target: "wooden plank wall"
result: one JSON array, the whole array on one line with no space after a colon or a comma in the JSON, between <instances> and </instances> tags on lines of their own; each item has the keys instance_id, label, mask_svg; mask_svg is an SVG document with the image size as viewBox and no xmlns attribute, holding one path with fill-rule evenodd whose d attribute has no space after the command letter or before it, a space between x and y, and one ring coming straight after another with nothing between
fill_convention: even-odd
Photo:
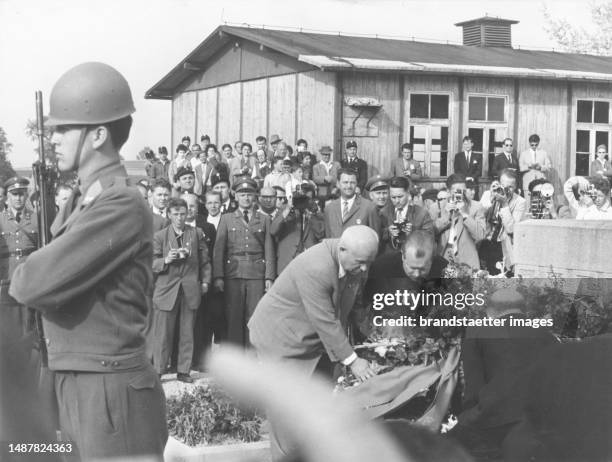
<instances>
[{"instance_id":1,"label":"wooden plank wall","mask_svg":"<svg viewBox=\"0 0 612 462\"><path fill-rule=\"evenodd\" d=\"M298 123L299 131L297 137L309 140L309 150L318 154L320 148L324 145L334 146L334 109L336 94L336 77L334 73L313 71L298 74Z\"/></svg>"},{"instance_id":2,"label":"wooden plank wall","mask_svg":"<svg viewBox=\"0 0 612 462\"><path fill-rule=\"evenodd\" d=\"M297 74L292 74L278 77L268 78L269 92L268 100L269 134L278 134L286 142L291 145L294 145L296 140L296 100Z\"/></svg>"},{"instance_id":3,"label":"wooden plank wall","mask_svg":"<svg viewBox=\"0 0 612 462\"><path fill-rule=\"evenodd\" d=\"M348 140L355 139L358 145L358 156L367 161L369 167L368 172L369 176L390 171L391 160L399 150L400 125L399 127L401 105L400 100L400 75L357 73L343 75L343 91L344 97L353 96L366 96L378 99L383 105L376 117L379 129L379 137L343 137L343 148Z\"/></svg>"},{"instance_id":4,"label":"wooden plank wall","mask_svg":"<svg viewBox=\"0 0 612 462\"><path fill-rule=\"evenodd\" d=\"M218 98L218 112L217 116L218 120L217 139L221 144L226 143L232 144L241 139L241 83L235 83L219 87L218 88L219 93Z\"/></svg>"},{"instance_id":5,"label":"wooden plank wall","mask_svg":"<svg viewBox=\"0 0 612 462\"><path fill-rule=\"evenodd\" d=\"M217 105L218 89L215 88L208 89L199 91L197 99L198 105L196 129L198 143L201 136L206 134L213 140L217 140Z\"/></svg>"},{"instance_id":6,"label":"wooden plank wall","mask_svg":"<svg viewBox=\"0 0 612 462\"><path fill-rule=\"evenodd\" d=\"M181 94L173 100L172 109L172 146L167 148L171 157L174 155L176 147L181 141L181 138L186 135L190 137L193 143L196 138L196 95L194 91Z\"/></svg>"},{"instance_id":7,"label":"wooden plank wall","mask_svg":"<svg viewBox=\"0 0 612 462\"><path fill-rule=\"evenodd\" d=\"M242 107L242 139L250 143L255 147L255 138L260 135L267 133L267 88L266 79L260 79L242 83L243 90Z\"/></svg>"},{"instance_id":8,"label":"wooden plank wall","mask_svg":"<svg viewBox=\"0 0 612 462\"><path fill-rule=\"evenodd\" d=\"M551 160L553 168L549 175L558 197L562 194L562 182L567 179L569 156L569 151L567 131L568 116L567 95L567 83L547 80L521 80L519 84L518 111L518 133L514 142L515 148L519 154L529 148L528 137L533 134L538 134L541 140L540 145L547 153Z\"/></svg>"}]
</instances>

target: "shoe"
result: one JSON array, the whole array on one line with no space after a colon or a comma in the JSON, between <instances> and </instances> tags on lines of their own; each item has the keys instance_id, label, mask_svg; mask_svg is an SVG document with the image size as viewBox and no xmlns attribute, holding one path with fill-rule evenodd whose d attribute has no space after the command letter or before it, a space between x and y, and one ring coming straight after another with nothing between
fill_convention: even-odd
<instances>
[{"instance_id":1,"label":"shoe","mask_svg":"<svg viewBox=\"0 0 612 462\"><path fill-rule=\"evenodd\" d=\"M194 379L188 374L190 373L178 373L177 376L177 380L186 383L194 383Z\"/></svg>"}]
</instances>

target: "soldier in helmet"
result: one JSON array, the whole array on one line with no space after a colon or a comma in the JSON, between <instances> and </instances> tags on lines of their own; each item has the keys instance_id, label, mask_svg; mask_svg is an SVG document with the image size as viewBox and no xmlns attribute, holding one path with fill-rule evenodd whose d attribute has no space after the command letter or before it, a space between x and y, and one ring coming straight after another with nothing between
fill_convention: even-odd
<instances>
[{"instance_id":1,"label":"soldier in helmet","mask_svg":"<svg viewBox=\"0 0 612 462\"><path fill-rule=\"evenodd\" d=\"M27 311L8 293L11 277L17 267L25 261L28 255L38 248L38 230L37 217L26 206L29 182L27 178L13 177L4 183L4 188L7 193L7 209L0 212L0 322L3 336L12 336L15 340L25 334L27 329Z\"/></svg>"},{"instance_id":2,"label":"soldier in helmet","mask_svg":"<svg viewBox=\"0 0 612 462\"><path fill-rule=\"evenodd\" d=\"M275 276L275 254L273 241L270 231L270 219L254 208L255 196L257 189L256 183L250 178L240 180L234 187L239 208L232 212L222 215L218 227L213 256L213 275L214 285L217 290L225 293L225 300L227 309L228 337L229 342L245 347L249 345L247 323L264 291L269 289Z\"/></svg>"},{"instance_id":3,"label":"soldier in helmet","mask_svg":"<svg viewBox=\"0 0 612 462\"><path fill-rule=\"evenodd\" d=\"M56 128L51 140L54 145L60 172L75 171L79 178L80 188L61 211L52 226L53 239L48 245L33 253L15 270L9 292L17 301L41 311L48 353L48 366L55 374L55 393L59 410L59 424L63 438L73 442L83 460L147 456L149 460L161 460L167 437L164 394L158 376L146 358L144 332L148 308L147 297L152 285L152 213L136 188L130 185L126 171L120 160L119 151L129 136L134 108L131 92L126 80L117 70L103 63L88 62L74 67L61 76L51 92L48 124Z\"/></svg>"}]
</instances>

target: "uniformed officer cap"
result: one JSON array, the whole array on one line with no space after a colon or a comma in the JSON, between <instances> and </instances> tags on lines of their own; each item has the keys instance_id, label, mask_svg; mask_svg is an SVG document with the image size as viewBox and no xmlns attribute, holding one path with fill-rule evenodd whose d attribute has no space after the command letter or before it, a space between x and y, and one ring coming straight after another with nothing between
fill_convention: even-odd
<instances>
[{"instance_id":1,"label":"uniformed officer cap","mask_svg":"<svg viewBox=\"0 0 612 462\"><path fill-rule=\"evenodd\" d=\"M372 191L380 190L389 188L388 179L381 175L377 175L370 178L366 184L365 189L371 192Z\"/></svg>"},{"instance_id":2,"label":"uniformed officer cap","mask_svg":"<svg viewBox=\"0 0 612 462\"><path fill-rule=\"evenodd\" d=\"M346 147L347 149L352 148L357 148L357 144L356 141L352 140L353 141L349 141L346 143Z\"/></svg>"},{"instance_id":3,"label":"uniformed officer cap","mask_svg":"<svg viewBox=\"0 0 612 462\"><path fill-rule=\"evenodd\" d=\"M257 186L256 182L249 178L244 178L237 182L234 186L234 190L236 193L241 192L245 192L256 193L257 191Z\"/></svg>"},{"instance_id":4,"label":"uniformed officer cap","mask_svg":"<svg viewBox=\"0 0 612 462\"><path fill-rule=\"evenodd\" d=\"M175 182L179 180L182 176L187 175L189 174L194 176L195 177L194 171L192 169L183 166L178 169L174 179Z\"/></svg>"},{"instance_id":5,"label":"uniformed officer cap","mask_svg":"<svg viewBox=\"0 0 612 462\"><path fill-rule=\"evenodd\" d=\"M230 183L229 179L227 176L218 174L219 175L215 175L211 181L211 187L213 187L218 184L221 183L226 183L229 188Z\"/></svg>"},{"instance_id":6,"label":"uniformed officer cap","mask_svg":"<svg viewBox=\"0 0 612 462\"><path fill-rule=\"evenodd\" d=\"M4 182L4 187L6 192L10 192L19 190L28 189L29 183L29 179L22 177L13 177Z\"/></svg>"}]
</instances>

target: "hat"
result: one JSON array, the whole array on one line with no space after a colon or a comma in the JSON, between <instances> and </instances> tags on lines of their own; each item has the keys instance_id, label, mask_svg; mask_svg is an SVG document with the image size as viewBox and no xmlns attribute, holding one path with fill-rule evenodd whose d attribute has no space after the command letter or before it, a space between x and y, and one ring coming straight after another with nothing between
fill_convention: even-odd
<instances>
[{"instance_id":1,"label":"hat","mask_svg":"<svg viewBox=\"0 0 612 462\"><path fill-rule=\"evenodd\" d=\"M260 196L267 196L276 197L276 189L275 191L273 187L264 187L260 188Z\"/></svg>"},{"instance_id":2,"label":"hat","mask_svg":"<svg viewBox=\"0 0 612 462\"><path fill-rule=\"evenodd\" d=\"M356 141L353 140L346 143L346 147L347 149L352 148L357 148L357 145Z\"/></svg>"},{"instance_id":3,"label":"hat","mask_svg":"<svg viewBox=\"0 0 612 462\"><path fill-rule=\"evenodd\" d=\"M226 183L229 187L230 183L229 179L227 176L219 174L215 174L211 180L211 186L213 189L215 185L219 183Z\"/></svg>"},{"instance_id":4,"label":"hat","mask_svg":"<svg viewBox=\"0 0 612 462\"><path fill-rule=\"evenodd\" d=\"M183 166L178 169L176 174L175 175L174 180L177 181L183 176L189 174L196 176L194 172L191 168Z\"/></svg>"},{"instance_id":5,"label":"hat","mask_svg":"<svg viewBox=\"0 0 612 462\"><path fill-rule=\"evenodd\" d=\"M330 146L326 145L324 146L322 146L319 151L322 155L325 154L330 154L332 153L332 149Z\"/></svg>"},{"instance_id":6,"label":"hat","mask_svg":"<svg viewBox=\"0 0 612 462\"><path fill-rule=\"evenodd\" d=\"M257 191L257 186L256 182L249 178L242 178L239 182L235 183L234 188L233 188L235 192L247 192L256 193Z\"/></svg>"},{"instance_id":7,"label":"hat","mask_svg":"<svg viewBox=\"0 0 612 462\"><path fill-rule=\"evenodd\" d=\"M422 194L422 197L423 201L426 200L437 200L438 192L440 192L436 189L431 188L433 189L429 189L425 190Z\"/></svg>"},{"instance_id":8,"label":"hat","mask_svg":"<svg viewBox=\"0 0 612 462\"><path fill-rule=\"evenodd\" d=\"M287 166L292 167L293 165L293 161L290 159L284 159L282 164L283 166Z\"/></svg>"},{"instance_id":9,"label":"hat","mask_svg":"<svg viewBox=\"0 0 612 462\"><path fill-rule=\"evenodd\" d=\"M18 190L28 189L29 183L29 179L22 177L13 177L9 179L4 183L5 192L10 192Z\"/></svg>"},{"instance_id":10,"label":"hat","mask_svg":"<svg viewBox=\"0 0 612 462\"><path fill-rule=\"evenodd\" d=\"M273 134L270 139L270 145L276 144L277 143L281 141L282 141L282 137L281 139L278 134Z\"/></svg>"},{"instance_id":11,"label":"hat","mask_svg":"<svg viewBox=\"0 0 612 462\"><path fill-rule=\"evenodd\" d=\"M371 192L372 191L383 189L387 189L389 187L388 183L388 179L381 175L377 175L370 178L365 185L365 189Z\"/></svg>"},{"instance_id":12,"label":"hat","mask_svg":"<svg viewBox=\"0 0 612 462\"><path fill-rule=\"evenodd\" d=\"M275 185L274 187L273 185L273 189L275 189L277 193L277 197L282 197L286 197L286 192L284 188L280 186ZM279 195L280 192L280 196Z\"/></svg>"}]
</instances>

